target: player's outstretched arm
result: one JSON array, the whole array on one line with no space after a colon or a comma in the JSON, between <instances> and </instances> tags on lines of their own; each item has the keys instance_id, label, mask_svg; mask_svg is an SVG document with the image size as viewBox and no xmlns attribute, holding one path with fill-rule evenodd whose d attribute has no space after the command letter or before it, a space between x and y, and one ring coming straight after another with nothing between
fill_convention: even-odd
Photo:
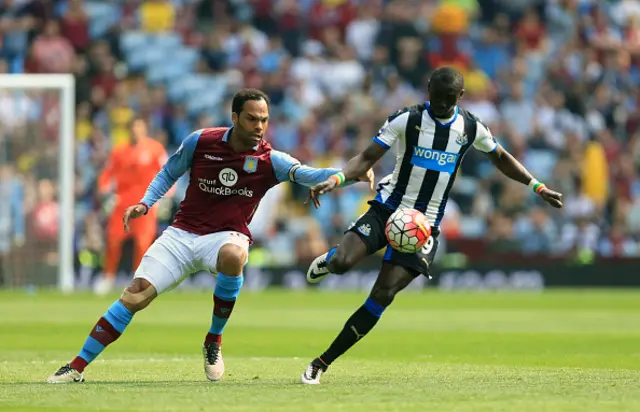
<instances>
[{"instance_id":1,"label":"player's outstretched arm","mask_svg":"<svg viewBox=\"0 0 640 412\"><path fill-rule=\"evenodd\" d=\"M375 176L372 168L377 161L386 153L386 149L382 147L377 143L372 143L365 151L351 159L343 170L339 171L334 169L323 169L331 173L326 179L318 182L314 185L310 185L309 196L305 204L311 200L317 209L320 205L319 196L329 192L336 188L344 186L344 182L355 181L368 181L372 191L374 188L374 183Z\"/></svg>"},{"instance_id":2,"label":"player's outstretched arm","mask_svg":"<svg viewBox=\"0 0 640 412\"><path fill-rule=\"evenodd\" d=\"M533 191L544 199L547 203L556 208L562 208L563 204L563 195L548 188L544 184L537 181L523 165L501 146L496 141L487 127L478 121L478 130L474 144L475 148L485 153L500 172L509 178L532 188Z\"/></svg>"},{"instance_id":3,"label":"player's outstretched arm","mask_svg":"<svg viewBox=\"0 0 640 412\"><path fill-rule=\"evenodd\" d=\"M401 110L390 116L378 133L373 139L373 142L361 153L351 159L343 170L331 176L327 180L312 187L309 192L309 199L312 200L316 208L320 206L319 196L331 191L338 186L345 180L350 180L362 175L372 168L375 164L398 139L403 139L411 107Z\"/></svg>"},{"instance_id":4,"label":"player's outstretched arm","mask_svg":"<svg viewBox=\"0 0 640 412\"><path fill-rule=\"evenodd\" d=\"M332 176L340 172L338 169L330 168L316 168L301 164L298 160L285 153L274 150L271 153L271 159L277 179L281 182L289 181L309 187L314 186L326 181ZM339 183L338 187L345 187L350 185L359 181L364 181L369 182L370 187L373 191L374 183L374 174L372 170L368 169L361 175L353 179L344 179Z\"/></svg>"},{"instance_id":5,"label":"player's outstretched arm","mask_svg":"<svg viewBox=\"0 0 640 412\"><path fill-rule=\"evenodd\" d=\"M128 207L123 216L123 221L125 232L128 232L130 219L134 219L146 214L150 208L170 190L178 179L191 167L194 152L200 135L203 130L199 130L188 135L179 148L167 161L162 168L157 174L147 189L144 196L138 204Z\"/></svg>"},{"instance_id":6,"label":"player's outstretched arm","mask_svg":"<svg viewBox=\"0 0 640 412\"><path fill-rule=\"evenodd\" d=\"M378 161L382 156L386 153L387 149L376 142L372 142L363 152L352 158L341 172L344 176L344 180L352 180L367 173Z\"/></svg>"}]
</instances>

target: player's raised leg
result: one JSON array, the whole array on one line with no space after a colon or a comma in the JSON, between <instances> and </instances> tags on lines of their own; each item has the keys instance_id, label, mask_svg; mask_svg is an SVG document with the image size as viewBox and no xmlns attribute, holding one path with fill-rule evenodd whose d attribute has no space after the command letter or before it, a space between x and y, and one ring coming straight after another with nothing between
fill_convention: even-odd
<instances>
[{"instance_id":1,"label":"player's raised leg","mask_svg":"<svg viewBox=\"0 0 640 412\"><path fill-rule=\"evenodd\" d=\"M376 252L388 244L384 231L387 220L392 213L379 204L370 202L371 206L368 211L359 218L347 231L340 244L314 260L307 271L307 280L311 283L316 283L331 273L339 275L345 273L365 257Z\"/></svg>"},{"instance_id":2,"label":"player's raised leg","mask_svg":"<svg viewBox=\"0 0 640 412\"><path fill-rule=\"evenodd\" d=\"M339 245L331 249L326 253L316 258L311 264L307 273L307 280L311 283L316 283L325 277L330 273L339 274L343 274L369 254L366 245L358 235L352 232L347 232Z\"/></svg>"},{"instance_id":3,"label":"player's raised leg","mask_svg":"<svg viewBox=\"0 0 640 412\"><path fill-rule=\"evenodd\" d=\"M410 284L417 275L402 267L394 265L389 262L384 262L378 277L369 296L364 303L347 321L342 330L326 351L312 361L301 376L301 382L305 384L319 384L321 376L334 361L354 345L374 327L387 307L391 304L396 294Z\"/></svg>"},{"instance_id":4,"label":"player's raised leg","mask_svg":"<svg viewBox=\"0 0 640 412\"><path fill-rule=\"evenodd\" d=\"M223 332L235 305L238 296L243 283L243 268L247 260L248 250L248 239L243 235L227 232L224 236L233 243L224 243L220 248L217 254L215 267L218 274L216 286L213 296L214 305L210 330L207 334L203 346L204 364L205 374L210 381L219 381L224 374L225 368L221 349Z\"/></svg>"},{"instance_id":5,"label":"player's raised leg","mask_svg":"<svg viewBox=\"0 0 640 412\"><path fill-rule=\"evenodd\" d=\"M114 302L92 328L90 333L78 355L68 364L62 367L47 379L47 383L67 383L84 381L83 371L105 348L119 338L131 321L135 313L147 307L152 300L157 296L156 288L146 279L135 278L125 290L120 299Z\"/></svg>"}]
</instances>

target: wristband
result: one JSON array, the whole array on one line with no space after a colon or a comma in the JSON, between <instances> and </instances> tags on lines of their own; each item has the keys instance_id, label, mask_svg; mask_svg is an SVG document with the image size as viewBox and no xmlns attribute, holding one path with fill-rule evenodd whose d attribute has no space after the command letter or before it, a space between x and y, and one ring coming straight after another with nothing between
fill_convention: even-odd
<instances>
[{"instance_id":1,"label":"wristband","mask_svg":"<svg viewBox=\"0 0 640 412\"><path fill-rule=\"evenodd\" d=\"M546 188L546 185L542 183L537 183L539 184L535 185L533 189L535 193L539 195L542 191L542 190Z\"/></svg>"},{"instance_id":2,"label":"wristband","mask_svg":"<svg viewBox=\"0 0 640 412\"><path fill-rule=\"evenodd\" d=\"M339 172L329 177L329 180L334 180L337 186L341 185L345 180L345 177L343 173L341 172Z\"/></svg>"},{"instance_id":3,"label":"wristband","mask_svg":"<svg viewBox=\"0 0 640 412\"><path fill-rule=\"evenodd\" d=\"M149 206L146 204L142 202L139 202L139 205L141 205L145 207L145 213L144 211L145 216L147 214L149 210Z\"/></svg>"},{"instance_id":4,"label":"wristband","mask_svg":"<svg viewBox=\"0 0 640 412\"><path fill-rule=\"evenodd\" d=\"M534 193L539 194L546 186L545 184L541 183L534 178L532 178L528 185L532 189Z\"/></svg>"}]
</instances>

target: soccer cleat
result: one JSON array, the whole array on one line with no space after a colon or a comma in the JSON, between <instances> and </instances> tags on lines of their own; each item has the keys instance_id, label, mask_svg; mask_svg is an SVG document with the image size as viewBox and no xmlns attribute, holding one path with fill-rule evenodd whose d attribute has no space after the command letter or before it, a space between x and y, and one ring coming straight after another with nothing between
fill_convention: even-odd
<instances>
[{"instance_id":1,"label":"soccer cleat","mask_svg":"<svg viewBox=\"0 0 640 412\"><path fill-rule=\"evenodd\" d=\"M320 384L320 380L321 376L326 370L320 365L312 361L308 366L305 371L301 376L301 383L309 385L316 385Z\"/></svg>"},{"instance_id":2,"label":"soccer cleat","mask_svg":"<svg viewBox=\"0 0 640 412\"><path fill-rule=\"evenodd\" d=\"M73 368L68 364L59 369L59 370L45 380L48 383L77 383L84 382L84 378L82 373L77 370Z\"/></svg>"},{"instance_id":3,"label":"soccer cleat","mask_svg":"<svg viewBox=\"0 0 640 412\"><path fill-rule=\"evenodd\" d=\"M327 258L328 252L322 255L317 257L311 264L307 272L307 281L310 283L317 283L325 277L330 273L327 267Z\"/></svg>"},{"instance_id":4,"label":"soccer cleat","mask_svg":"<svg viewBox=\"0 0 640 412\"><path fill-rule=\"evenodd\" d=\"M204 365L205 373L207 377L210 381L219 381L222 377L224 373L225 369L224 362L222 358L221 349L220 345L216 342L211 342L213 343L208 343L203 346L204 361Z\"/></svg>"}]
</instances>

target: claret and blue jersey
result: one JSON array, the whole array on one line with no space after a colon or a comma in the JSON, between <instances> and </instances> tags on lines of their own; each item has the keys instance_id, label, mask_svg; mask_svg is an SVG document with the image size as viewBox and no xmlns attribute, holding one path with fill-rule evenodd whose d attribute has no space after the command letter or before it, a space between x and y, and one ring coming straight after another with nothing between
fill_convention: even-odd
<instances>
[{"instance_id":1,"label":"claret and blue jersey","mask_svg":"<svg viewBox=\"0 0 640 412\"><path fill-rule=\"evenodd\" d=\"M231 128L211 128L196 131L190 134L175 153L171 156L161 171L152 182L141 202L151 207L162 197L183 174L189 172L190 181L184 198L176 215L172 226L200 235L229 230L242 233L250 237L248 226L261 200L270 188L282 182L293 182L308 186L312 186L326 180L330 176L339 171L335 169L319 169L300 164L298 160L285 153L272 149L269 143L263 140L250 151L243 153L235 153L228 143Z\"/></svg>"},{"instance_id":2,"label":"claret and blue jersey","mask_svg":"<svg viewBox=\"0 0 640 412\"><path fill-rule=\"evenodd\" d=\"M388 119L373 140L386 149L396 148L396 165L394 171L379 182L376 201L393 210L401 206L418 209L424 213L434 227L438 227L442 219L447 200L458 169L467 150L472 146L479 151L487 153L497 150L498 144L486 126L475 116L457 106L451 119L437 119L430 111L429 102L425 103L401 110Z\"/></svg>"},{"instance_id":3,"label":"claret and blue jersey","mask_svg":"<svg viewBox=\"0 0 640 412\"><path fill-rule=\"evenodd\" d=\"M134 275L134 281L98 321L90 333L78 356L47 379L49 383L83 382L83 370L110 344L120 337L133 318L134 313L146 307L154 297L180 284L188 275L205 270L217 275L211 327L204 340L205 374L209 380L218 381L225 372L220 349L222 334L243 284L243 275L233 268L234 264L226 265L220 263L219 255L226 245L233 245L247 253L251 237L248 225L262 198L269 189L281 182L290 181L309 186L324 181L338 171L333 169L317 169L303 165L287 154L273 150L267 142L262 141L250 150L240 153L233 151L229 143L230 128L212 128L199 130L190 134L153 180L141 201L150 208L171 188L182 174L189 172L190 181L187 192L173 223L147 250ZM236 258L242 259L242 254L236 254Z\"/></svg>"}]
</instances>

